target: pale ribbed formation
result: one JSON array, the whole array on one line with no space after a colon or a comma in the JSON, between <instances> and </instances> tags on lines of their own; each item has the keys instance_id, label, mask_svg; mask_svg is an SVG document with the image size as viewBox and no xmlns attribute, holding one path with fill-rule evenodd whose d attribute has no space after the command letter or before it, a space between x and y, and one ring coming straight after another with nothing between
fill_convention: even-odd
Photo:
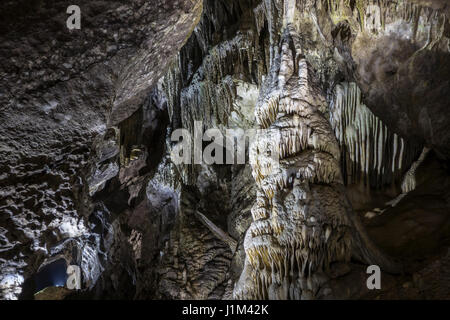
<instances>
[{"instance_id":1,"label":"pale ribbed formation","mask_svg":"<svg viewBox=\"0 0 450 320\"><path fill-rule=\"evenodd\" d=\"M387 129L386 125L367 108L361 101L361 92L355 83L341 83L336 86L333 103L330 107L330 121L343 154L342 161L342 166L345 181L350 184L363 181L373 187L377 187L400 180L404 173L411 165L418 155L418 148L414 145L409 144L396 134Z\"/></svg>"},{"instance_id":2,"label":"pale ribbed formation","mask_svg":"<svg viewBox=\"0 0 450 320\"><path fill-rule=\"evenodd\" d=\"M347 216L348 208L339 185L343 185L339 165L340 151L331 127L321 110L326 110L326 101L318 88L312 71L308 63L304 58L296 61L289 45L290 35L285 34L278 72L273 72L277 78L268 79L270 88L255 108L256 119L261 128L250 148L250 156L254 177L258 188L257 199L252 209L253 222L247 231L244 243L246 258L244 270L234 290L234 297L240 299L313 299L321 295L320 291L328 279L327 272L332 262L348 262L352 251L351 222Z\"/></svg>"}]
</instances>

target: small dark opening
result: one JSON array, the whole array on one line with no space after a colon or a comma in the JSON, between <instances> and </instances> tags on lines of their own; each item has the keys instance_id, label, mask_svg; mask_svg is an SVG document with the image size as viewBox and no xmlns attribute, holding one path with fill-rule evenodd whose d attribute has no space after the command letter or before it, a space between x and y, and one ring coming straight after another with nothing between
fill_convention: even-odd
<instances>
[{"instance_id":1,"label":"small dark opening","mask_svg":"<svg viewBox=\"0 0 450 320\"><path fill-rule=\"evenodd\" d=\"M55 286L65 286L67 279L67 275L66 271L67 269L67 265L65 259L61 258L47 265L40 270L35 276L36 293L48 287Z\"/></svg>"}]
</instances>

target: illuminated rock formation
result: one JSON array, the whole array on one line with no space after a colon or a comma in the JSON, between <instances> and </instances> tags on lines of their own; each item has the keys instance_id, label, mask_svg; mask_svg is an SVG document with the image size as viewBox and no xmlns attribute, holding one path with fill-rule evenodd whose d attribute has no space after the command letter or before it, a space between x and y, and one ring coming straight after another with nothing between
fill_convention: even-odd
<instances>
[{"instance_id":1,"label":"illuminated rock formation","mask_svg":"<svg viewBox=\"0 0 450 320\"><path fill-rule=\"evenodd\" d=\"M354 215L344 192L343 183L340 167L340 149L332 128L324 113L327 108L327 103L317 84L313 71L299 48L294 45L295 32L288 26L283 34L280 58L273 65L274 69L255 111L257 121L261 128L250 150L252 161L253 174L259 190L256 202L252 208L253 222L247 232L244 243L246 258L244 270L234 292L235 299L311 299L323 296L320 290L327 281L331 265L336 262L348 262L352 255L366 262L379 264L388 271L395 271L397 267L383 256L368 240Z\"/></svg>"}]
</instances>

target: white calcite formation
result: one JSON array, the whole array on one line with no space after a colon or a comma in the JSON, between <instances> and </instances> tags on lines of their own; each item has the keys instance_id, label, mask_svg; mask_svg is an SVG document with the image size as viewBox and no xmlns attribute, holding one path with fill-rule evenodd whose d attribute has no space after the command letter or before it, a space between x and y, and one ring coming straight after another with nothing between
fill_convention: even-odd
<instances>
[{"instance_id":1,"label":"white calcite formation","mask_svg":"<svg viewBox=\"0 0 450 320\"><path fill-rule=\"evenodd\" d=\"M418 167L422 164L430 150L428 147L424 147L419 157L411 166L405 174L402 181L401 186L402 193L392 200L385 204L394 207L410 192L416 189L417 184L416 177L416 172Z\"/></svg>"},{"instance_id":2,"label":"white calcite formation","mask_svg":"<svg viewBox=\"0 0 450 320\"><path fill-rule=\"evenodd\" d=\"M333 102L330 106L329 118L343 155L342 162L342 167L345 177L345 181L349 184L357 183L362 180L372 187L378 187L396 180L400 180L406 168L410 167L418 153L415 146L407 142L396 134L390 131L385 124L368 109L361 101L361 91L355 83L344 82L335 86Z\"/></svg>"},{"instance_id":3,"label":"white calcite formation","mask_svg":"<svg viewBox=\"0 0 450 320\"><path fill-rule=\"evenodd\" d=\"M261 129L249 149L253 173L258 188L257 199L252 209L253 222L247 231L244 242L246 257L244 269L234 291L234 297L238 299L312 299L320 297L327 282L331 264L335 262L348 262L353 255L365 261L376 261L387 268L395 269L372 245L356 220L344 192L342 175L340 169L340 149L333 130L324 112L327 108L327 103L317 84L312 70L295 41L295 33L288 25L283 36L280 57L272 64L271 77L267 81L255 110L256 119Z\"/></svg>"},{"instance_id":4,"label":"white calcite formation","mask_svg":"<svg viewBox=\"0 0 450 320\"><path fill-rule=\"evenodd\" d=\"M402 190L402 193L405 194L415 189L416 187L416 171L418 167L422 164L430 150L429 148L425 147L424 148L421 154L417 160L412 164L410 168L405 175L401 186Z\"/></svg>"},{"instance_id":5,"label":"white calcite formation","mask_svg":"<svg viewBox=\"0 0 450 320\"><path fill-rule=\"evenodd\" d=\"M290 35L283 43L277 82L257 106L255 112L258 123L264 130L260 130L250 150L254 178L260 190L257 195L257 200L252 210L253 222L247 232L244 243L246 258L244 270L234 292L235 298L266 299L287 299L314 298L320 287L327 279L325 272L332 261L349 261L353 239L350 235L351 223L345 214L345 201L323 201L327 198L336 200L340 199L339 191L333 185L342 183L339 165L339 148L329 123L320 111L327 104L314 82L313 75L305 59L296 60L289 45Z\"/></svg>"}]
</instances>

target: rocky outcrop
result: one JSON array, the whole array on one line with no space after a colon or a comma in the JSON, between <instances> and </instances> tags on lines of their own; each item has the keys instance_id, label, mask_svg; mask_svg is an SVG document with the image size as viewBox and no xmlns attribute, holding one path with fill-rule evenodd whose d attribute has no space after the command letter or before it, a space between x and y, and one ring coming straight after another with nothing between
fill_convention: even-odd
<instances>
[{"instance_id":1,"label":"rocky outcrop","mask_svg":"<svg viewBox=\"0 0 450 320\"><path fill-rule=\"evenodd\" d=\"M104 169L103 177L96 176L87 182L87 166L94 137L106 133L106 123L120 123L143 104L149 90L164 72L171 59L182 46L197 23L202 11L202 1L161 1L157 2L139 1L79 1L82 22L80 30L68 30L66 26L66 9L71 4L66 1L6 1L1 4L0 49L0 111L1 133L0 142L0 181L1 251L0 298L17 298L25 281L31 277L45 260L55 254L54 248L67 241L75 243L81 257L87 249L92 232L88 218L94 214L88 194L88 184L97 184L114 174L117 168ZM87 254L102 255L97 241ZM108 148L102 157L111 157L112 148ZM32 294L34 289L31 283L26 295ZM97 269L101 265L95 262ZM87 282L90 276L85 274Z\"/></svg>"}]
</instances>

